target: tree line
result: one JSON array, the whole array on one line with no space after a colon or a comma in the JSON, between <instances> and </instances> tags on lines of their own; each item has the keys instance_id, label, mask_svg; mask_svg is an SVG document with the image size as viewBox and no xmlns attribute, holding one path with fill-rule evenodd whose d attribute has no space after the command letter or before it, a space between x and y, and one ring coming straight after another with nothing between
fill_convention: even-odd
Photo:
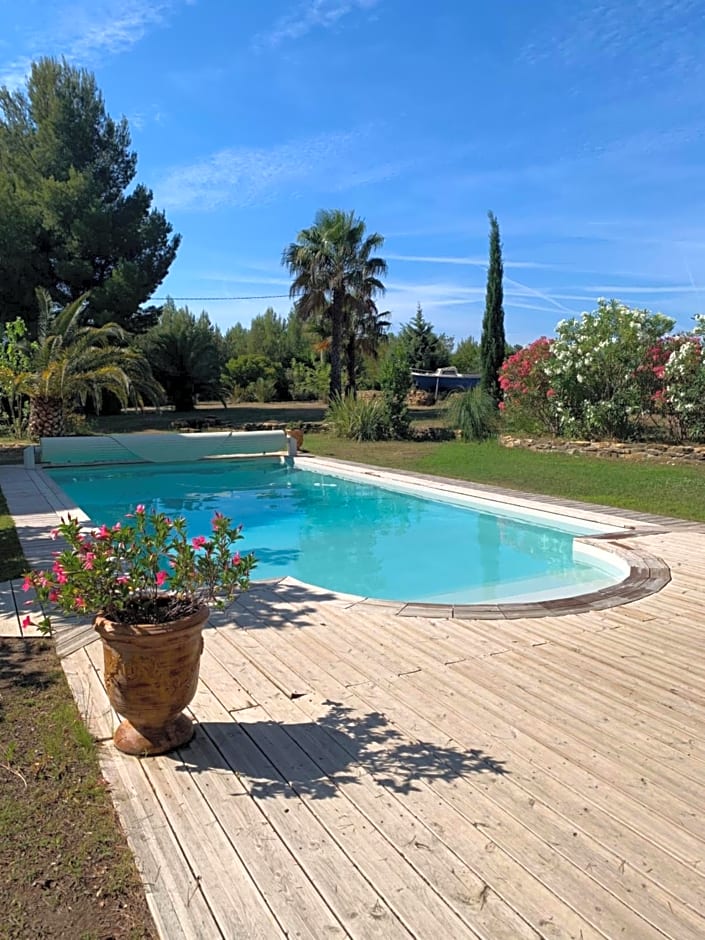
<instances>
[{"instance_id":1,"label":"tree line","mask_svg":"<svg viewBox=\"0 0 705 940\"><path fill-rule=\"evenodd\" d=\"M92 409L168 401L178 410L191 410L199 400L274 400L355 397L358 389L379 387L392 362L408 375L411 368L431 370L453 364L462 372L492 371L486 389L497 398L497 373L504 347L499 230L491 214L490 280L482 344L469 337L458 343L434 329L420 307L396 335L390 333L391 313L380 308L387 266L380 253L385 239L351 211L324 210L283 250L282 263L291 275L291 312L283 318L269 307L246 327L238 323L222 332L204 311L198 315L170 300L158 307L148 303L176 256L181 238L153 202L152 191L135 181L137 165L126 120L112 120L92 74L61 60L43 58L33 64L24 90L0 89L0 383L5 421L17 429L28 422L34 435L65 433L69 411L77 405Z\"/></svg>"}]
</instances>

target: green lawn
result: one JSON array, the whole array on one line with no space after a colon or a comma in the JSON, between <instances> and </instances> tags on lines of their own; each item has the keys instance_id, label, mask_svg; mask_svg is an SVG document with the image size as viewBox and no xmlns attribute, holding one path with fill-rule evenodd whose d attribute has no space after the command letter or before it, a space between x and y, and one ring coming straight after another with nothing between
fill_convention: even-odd
<instances>
[{"instance_id":1,"label":"green lawn","mask_svg":"<svg viewBox=\"0 0 705 940\"><path fill-rule=\"evenodd\" d=\"M471 444L459 442L431 443L396 442L362 443L340 440L324 434L310 434L305 436L304 449L320 456L329 456L398 469L410 470L481 483L491 484L521 491L562 497L651 513L655 513L705 522L705 468L698 464L668 464L644 461L613 459L505 448L494 442Z\"/></svg>"},{"instance_id":2,"label":"green lawn","mask_svg":"<svg viewBox=\"0 0 705 940\"><path fill-rule=\"evenodd\" d=\"M18 577L27 570L27 566L14 525L13 518L9 515L7 504L4 495L0 491L0 582Z\"/></svg>"}]
</instances>

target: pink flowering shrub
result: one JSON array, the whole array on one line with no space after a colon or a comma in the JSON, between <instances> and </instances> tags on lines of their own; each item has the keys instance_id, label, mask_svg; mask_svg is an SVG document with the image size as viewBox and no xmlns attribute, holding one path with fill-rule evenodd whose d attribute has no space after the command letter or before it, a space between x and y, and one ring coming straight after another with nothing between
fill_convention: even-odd
<instances>
[{"instance_id":1,"label":"pink flowering shrub","mask_svg":"<svg viewBox=\"0 0 705 940\"><path fill-rule=\"evenodd\" d=\"M545 337L541 337L513 354L504 362L500 370L499 383L505 398L500 406L509 422L523 429L556 433L559 428L553 401L555 395L546 367L550 360L552 341Z\"/></svg>"},{"instance_id":2,"label":"pink flowering shrub","mask_svg":"<svg viewBox=\"0 0 705 940\"><path fill-rule=\"evenodd\" d=\"M183 517L172 519L160 512L148 512L139 504L134 513L127 516L126 522L85 531L78 520L69 516L52 533L52 538L62 537L69 547L56 553L51 569L27 573L22 587L26 591L34 588L42 607L42 614L36 623L41 632L51 632L51 619L46 608L53 608L64 613L101 613L110 620L127 624L162 623L188 615L204 603L222 604L249 587L249 576L256 563L253 554L241 555L232 545L242 538L241 527L232 525L230 519L217 512L213 518L211 534L189 538ZM23 621L24 628L34 621L29 614Z\"/></svg>"}]
</instances>

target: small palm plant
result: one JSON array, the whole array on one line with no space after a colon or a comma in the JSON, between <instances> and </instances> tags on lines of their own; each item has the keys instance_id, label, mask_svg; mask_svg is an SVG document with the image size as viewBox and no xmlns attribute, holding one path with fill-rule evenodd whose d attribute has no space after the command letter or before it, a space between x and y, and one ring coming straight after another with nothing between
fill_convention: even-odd
<instances>
[{"instance_id":1,"label":"small palm plant","mask_svg":"<svg viewBox=\"0 0 705 940\"><path fill-rule=\"evenodd\" d=\"M129 344L129 334L117 324L109 323L99 327L84 324L81 319L88 299L85 294L57 312L47 291L39 287L36 292L39 304L39 324L37 341L32 344L28 370L18 377L18 386L30 401L29 433L32 438L62 436L66 433L66 419L78 404L84 405L90 396L99 412L103 396L107 392L114 394L124 408L131 403L141 406L145 400L157 402L162 398L162 389L154 378L148 361L143 353Z\"/></svg>"}]
</instances>

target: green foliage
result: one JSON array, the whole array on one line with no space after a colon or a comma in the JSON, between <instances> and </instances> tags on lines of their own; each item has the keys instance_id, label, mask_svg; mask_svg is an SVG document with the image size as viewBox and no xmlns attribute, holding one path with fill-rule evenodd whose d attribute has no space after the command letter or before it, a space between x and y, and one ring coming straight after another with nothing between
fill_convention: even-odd
<instances>
[{"instance_id":1,"label":"green foliage","mask_svg":"<svg viewBox=\"0 0 705 940\"><path fill-rule=\"evenodd\" d=\"M481 361L480 344L471 336L459 342L451 356L450 364L456 367L459 372L464 373L479 373L481 370Z\"/></svg>"},{"instance_id":2,"label":"green foliage","mask_svg":"<svg viewBox=\"0 0 705 940\"><path fill-rule=\"evenodd\" d=\"M318 362L310 365L300 361L292 360L291 365L287 372L287 384L291 398L295 401L302 401L325 400L328 394L330 379L330 364Z\"/></svg>"},{"instance_id":3,"label":"green foliage","mask_svg":"<svg viewBox=\"0 0 705 940\"><path fill-rule=\"evenodd\" d=\"M231 547L242 538L241 527L232 525L229 518L217 512L213 518L210 535L189 538L184 517L171 518L159 511L148 512L139 504L131 515L111 528L104 525L87 535L80 520L68 516L53 532L69 546L58 554L50 570L29 572L25 577L23 590L35 589L39 601L67 614L101 613L109 620L131 624L162 623L193 613L202 603L222 603L249 587L249 574L256 563L253 555L242 556ZM51 618L44 611L38 623L41 632L51 632ZM23 623L24 628L32 622L28 614Z\"/></svg>"},{"instance_id":4,"label":"green foliage","mask_svg":"<svg viewBox=\"0 0 705 940\"><path fill-rule=\"evenodd\" d=\"M77 404L85 405L90 398L99 413L104 393L111 393L124 407L131 402L141 406L145 400L160 401L162 391L142 351L130 344L129 334L116 324L108 323L98 327L84 324L87 297L81 297L60 311L56 310L48 293L41 288L36 291L39 304L38 337L32 347L28 371L15 375L16 389L30 398L29 432L34 437L64 434L64 416L74 410Z\"/></svg>"},{"instance_id":5,"label":"green foliage","mask_svg":"<svg viewBox=\"0 0 705 940\"><path fill-rule=\"evenodd\" d=\"M171 299L165 305L159 324L139 339L140 343L151 363L155 375L165 389L168 399L177 411L189 411L195 408L197 397L224 400L225 392L220 379L223 366L223 342L219 331L211 323L205 310L197 319L187 307L177 308Z\"/></svg>"},{"instance_id":6,"label":"green foliage","mask_svg":"<svg viewBox=\"0 0 705 940\"><path fill-rule=\"evenodd\" d=\"M649 352L673 326L673 320L660 314L628 307L615 300L600 299L596 311L558 323L551 356L546 367L553 391L558 424L562 433L593 438L608 437L627 440L638 435L640 419L645 409L651 407L643 392L641 367L648 361Z\"/></svg>"},{"instance_id":7,"label":"green foliage","mask_svg":"<svg viewBox=\"0 0 705 940\"><path fill-rule=\"evenodd\" d=\"M480 441L496 436L499 423L499 413L496 401L479 386L468 391L455 393L449 396L445 403L446 415L446 423L452 428L460 431L461 439L465 441Z\"/></svg>"},{"instance_id":8,"label":"green foliage","mask_svg":"<svg viewBox=\"0 0 705 940\"><path fill-rule=\"evenodd\" d=\"M505 358L506 346L503 303L503 272L502 249L498 223L494 214L489 211L488 216L490 222L489 249L489 262L487 275L486 302L483 320L480 349L481 355L481 388L497 402L501 400L501 390L499 384L499 370Z\"/></svg>"},{"instance_id":9,"label":"green foliage","mask_svg":"<svg viewBox=\"0 0 705 940\"><path fill-rule=\"evenodd\" d=\"M231 359L226 363L223 374L223 384L232 389L237 386L246 387L260 378L275 379L275 369L264 355L241 355L235 359Z\"/></svg>"},{"instance_id":10,"label":"green foliage","mask_svg":"<svg viewBox=\"0 0 705 940\"><path fill-rule=\"evenodd\" d=\"M330 402L326 420L330 425L337 436L357 441L374 441L385 440L390 436L389 429L389 421L384 401L378 398L356 398L350 395L335 398Z\"/></svg>"},{"instance_id":11,"label":"green foliage","mask_svg":"<svg viewBox=\"0 0 705 940\"><path fill-rule=\"evenodd\" d=\"M443 334L437 335L434 331L432 324L424 318L422 309L419 303L414 318L400 329L399 339L403 346L410 368L414 369L432 371L450 365L453 340Z\"/></svg>"},{"instance_id":12,"label":"green foliage","mask_svg":"<svg viewBox=\"0 0 705 940\"><path fill-rule=\"evenodd\" d=\"M339 210L318 210L313 226L299 232L297 239L284 250L282 261L287 267L293 279L289 294L296 299L296 313L304 321L313 319L326 324L330 343L330 399L340 397L342 389L342 361L346 340L354 328L355 318L368 310L377 313L373 299L385 289L380 279L387 271L386 261L372 254L383 245L384 239L377 233L367 236L365 222L350 212Z\"/></svg>"},{"instance_id":13,"label":"green foliage","mask_svg":"<svg viewBox=\"0 0 705 940\"><path fill-rule=\"evenodd\" d=\"M25 91L0 90L0 307L5 318L25 317L33 337L38 325L32 315L34 287L45 287L56 302L65 306L90 290L89 313L93 326L113 321L133 330L139 329L142 318L139 309L165 277L180 245L163 213L151 207L152 194L143 184L134 185L136 155L131 150L127 120L114 121L106 112L103 99L92 74L55 59L45 58L33 63Z\"/></svg>"},{"instance_id":14,"label":"green foliage","mask_svg":"<svg viewBox=\"0 0 705 940\"><path fill-rule=\"evenodd\" d=\"M409 436L410 422L410 416L407 403L407 399L411 386L411 376L409 362L404 345L397 343L389 352L382 363L380 371L380 381L389 431L388 436L394 439L403 439Z\"/></svg>"},{"instance_id":15,"label":"green foliage","mask_svg":"<svg viewBox=\"0 0 705 940\"><path fill-rule=\"evenodd\" d=\"M3 409L0 415L0 421L5 430L16 439L21 440L27 436L29 419L29 405L23 390L25 386L25 378L31 369L31 358L36 349L36 344L30 345L28 341L26 324L20 317L0 327L0 394L3 400Z\"/></svg>"}]
</instances>

